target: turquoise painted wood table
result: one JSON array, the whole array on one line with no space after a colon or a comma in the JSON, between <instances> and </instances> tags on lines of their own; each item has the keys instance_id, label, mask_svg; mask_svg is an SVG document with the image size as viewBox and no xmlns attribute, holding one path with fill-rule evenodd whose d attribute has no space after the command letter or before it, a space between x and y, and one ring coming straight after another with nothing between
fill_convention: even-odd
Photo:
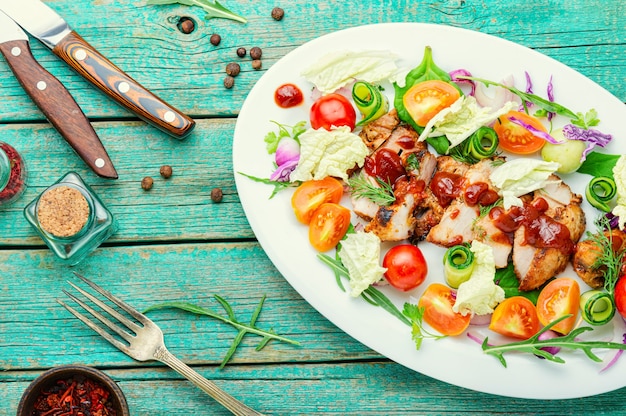
<instances>
[{"instance_id":1,"label":"turquoise painted wood table","mask_svg":"<svg viewBox=\"0 0 626 416\"><path fill-rule=\"evenodd\" d=\"M78 33L129 75L197 121L194 133L179 141L155 129L103 96L34 38L30 42L35 58L70 90L105 145L120 175L116 181L99 178L78 158L24 92L4 61L0 59L0 140L17 147L28 167L27 191L14 203L0 212L0 415L14 415L23 390L45 369L64 364L84 364L100 368L114 378L125 393L132 415L216 415L228 412L172 370L155 362L139 363L115 349L75 319L57 303L76 270L141 309L160 302L181 300L218 310L215 293L231 303L239 320L249 321L262 296L267 295L257 325L298 341L298 346L273 341L257 352L258 339L246 335L227 366L218 368L237 333L232 327L212 319L171 310L153 312L151 316L162 328L171 351L203 375L250 406L267 414L522 414L625 414L624 389L586 398L552 401L499 397L446 384L403 367L359 343L321 316L286 282L267 257L248 224L236 191L231 156L234 129L242 103L259 78L280 58L306 42L336 30L380 22L425 22L459 27L490 34L530 47L579 71L626 103L626 4L623 0L399 1L265 1L225 0L221 4L248 19L246 24L224 19L207 19L202 8L179 5L149 5L143 0L46 0ZM59 262L25 220L22 212L26 204L68 171L78 172L116 217L119 231L74 268ZM237 48L262 48L262 67L254 70L250 57L237 58ZM224 88L225 66L236 61L242 66L232 89ZM174 174L167 180L159 175L161 165L171 165ZM277 5L285 9L282 21L274 20L270 14ZM224 193L221 202L213 202L211 192L218 187ZM143 177L154 178L152 190L142 190ZM217 47L210 40L212 33L222 36Z\"/></svg>"}]
</instances>

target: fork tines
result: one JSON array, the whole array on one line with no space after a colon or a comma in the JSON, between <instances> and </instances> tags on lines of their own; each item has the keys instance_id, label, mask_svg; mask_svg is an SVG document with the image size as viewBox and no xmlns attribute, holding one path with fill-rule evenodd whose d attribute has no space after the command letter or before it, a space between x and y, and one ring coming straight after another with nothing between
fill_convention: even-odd
<instances>
[{"instance_id":1,"label":"fork tines","mask_svg":"<svg viewBox=\"0 0 626 416\"><path fill-rule=\"evenodd\" d=\"M60 300L56 300L76 317L115 346L125 352L134 337L133 333L135 333L143 327L132 321L110 306L93 295L74 284L68 281L71 286L94 305L125 326L130 332L121 327L110 319L105 315L74 295L65 290L62 291L72 300L92 316L112 330L129 344L124 344L99 325L82 313L73 307ZM151 321L143 315L120 299L114 296L110 293L83 276L75 272L74 274L95 291L113 303L133 317L143 325L147 325Z\"/></svg>"}]
</instances>

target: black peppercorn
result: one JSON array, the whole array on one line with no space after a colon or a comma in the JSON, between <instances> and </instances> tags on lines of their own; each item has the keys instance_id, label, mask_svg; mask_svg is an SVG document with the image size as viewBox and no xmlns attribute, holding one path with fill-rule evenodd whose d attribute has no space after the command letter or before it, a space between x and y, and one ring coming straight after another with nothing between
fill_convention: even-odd
<instances>
[{"instance_id":1,"label":"black peppercorn","mask_svg":"<svg viewBox=\"0 0 626 416\"><path fill-rule=\"evenodd\" d=\"M160 174L163 178L168 179L172 176L173 172L172 167L168 165L162 165L160 169Z\"/></svg>"},{"instance_id":2,"label":"black peppercorn","mask_svg":"<svg viewBox=\"0 0 626 416\"><path fill-rule=\"evenodd\" d=\"M177 25L179 30L184 34L188 34L192 33L195 29L195 23L191 18L187 17L182 17L179 21L178 25Z\"/></svg>"},{"instance_id":3,"label":"black peppercorn","mask_svg":"<svg viewBox=\"0 0 626 416\"><path fill-rule=\"evenodd\" d=\"M150 177L144 177L141 182L141 188L147 191L151 189L153 185L154 180Z\"/></svg>"},{"instance_id":4,"label":"black peppercorn","mask_svg":"<svg viewBox=\"0 0 626 416\"><path fill-rule=\"evenodd\" d=\"M220 44L221 40L221 36L218 34L212 34L210 38L210 42L212 45L217 46Z\"/></svg>"},{"instance_id":5,"label":"black peppercorn","mask_svg":"<svg viewBox=\"0 0 626 416\"><path fill-rule=\"evenodd\" d=\"M229 89L233 87L234 83L234 78L231 76L226 76L224 79L223 83L225 88Z\"/></svg>"},{"instance_id":6,"label":"black peppercorn","mask_svg":"<svg viewBox=\"0 0 626 416\"><path fill-rule=\"evenodd\" d=\"M238 75L240 71L240 66L238 63L232 62L226 66L226 72L229 76L234 77Z\"/></svg>"},{"instance_id":7,"label":"black peppercorn","mask_svg":"<svg viewBox=\"0 0 626 416\"><path fill-rule=\"evenodd\" d=\"M221 188L213 188L211 192L211 200L214 202L218 203L222 201L223 195Z\"/></svg>"},{"instance_id":8,"label":"black peppercorn","mask_svg":"<svg viewBox=\"0 0 626 416\"><path fill-rule=\"evenodd\" d=\"M272 11L271 14L272 18L277 21L280 21L284 16L284 11L283 9L279 7L275 7Z\"/></svg>"},{"instance_id":9,"label":"black peppercorn","mask_svg":"<svg viewBox=\"0 0 626 416\"><path fill-rule=\"evenodd\" d=\"M246 49L243 47L239 47L236 52L238 57L245 57L246 53Z\"/></svg>"},{"instance_id":10,"label":"black peppercorn","mask_svg":"<svg viewBox=\"0 0 626 416\"><path fill-rule=\"evenodd\" d=\"M253 60L257 60L261 58L262 54L262 52L261 48L257 47L253 47L250 51L250 56Z\"/></svg>"},{"instance_id":11,"label":"black peppercorn","mask_svg":"<svg viewBox=\"0 0 626 416\"><path fill-rule=\"evenodd\" d=\"M262 61L258 59L256 59L252 61L252 68L256 70L257 70L261 69L262 65Z\"/></svg>"}]
</instances>

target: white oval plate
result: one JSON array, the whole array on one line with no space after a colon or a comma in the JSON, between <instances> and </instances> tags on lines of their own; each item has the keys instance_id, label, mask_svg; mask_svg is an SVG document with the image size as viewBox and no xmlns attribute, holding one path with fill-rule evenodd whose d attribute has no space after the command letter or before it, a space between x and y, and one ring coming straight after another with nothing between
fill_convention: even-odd
<instances>
[{"instance_id":1,"label":"white oval plate","mask_svg":"<svg viewBox=\"0 0 626 416\"><path fill-rule=\"evenodd\" d=\"M527 354L506 354L507 369L494 357L483 353L480 346L465 335L436 341L425 340L420 350L416 350L409 327L388 313L340 290L330 269L319 261L309 243L307 227L296 221L290 204L291 190L286 190L269 200L273 187L252 181L238 172L268 179L273 167L273 159L265 149L264 136L277 128L270 120L290 125L308 119L311 85L300 76L301 71L329 52L337 50L387 50L400 56L400 65L411 69L420 63L426 45L432 46L435 63L444 70L467 69L475 76L497 81L513 73L518 88L525 89L524 70L532 76L535 93L544 97L548 80L553 76L555 100L576 112L585 112L593 107L597 110L601 123L597 128L614 135L623 130L626 108L618 99L592 81L563 64L530 49L496 37L468 30L438 25L411 23L391 23L358 27L332 33L302 45L282 58L265 73L250 92L241 110L236 126L233 147L233 162L237 189L247 217L258 240L277 269L308 303L341 329L370 348L411 369L448 383L483 392L521 398L554 399L590 396L626 386L626 358L605 372L599 372L606 364L591 361L580 351L560 354L566 361L565 365L549 362ZM441 262L443 249L424 242L419 244L428 261L430 273L425 283L411 293L384 290L399 308L411 298L416 299L430 282L443 281ZM286 82L297 84L305 94L305 104L291 109L279 109L273 98L275 89ZM564 179L577 192L582 193L588 176L575 174ZM585 203L589 223L598 215ZM609 153L619 153L620 149L613 143L604 150ZM597 351L600 356L609 360L615 352ZM470 332L483 335L488 331L470 326ZM385 90L393 102L393 88L389 85ZM614 340L620 343L621 335L618 328Z\"/></svg>"}]
</instances>

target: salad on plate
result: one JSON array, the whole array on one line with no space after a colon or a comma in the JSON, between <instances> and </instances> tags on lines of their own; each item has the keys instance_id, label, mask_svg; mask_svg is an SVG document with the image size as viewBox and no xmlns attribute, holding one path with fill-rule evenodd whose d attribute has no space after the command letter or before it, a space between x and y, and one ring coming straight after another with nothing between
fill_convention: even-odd
<instances>
[{"instance_id":1,"label":"salad on plate","mask_svg":"<svg viewBox=\"0 0 626 416\"><path fill-rule=\"evenodd\" d=\"M274 89L277 109L307 116L290 125L271 119L274 128L264 134L264 147L275 160L266 178L239 171L242 176L274 187L268 198L287 193L294 217L306 233L319 261L335 273L336 289L350 298L361 298L403 323L417 355L425 343L464 336L478 350L493 356L506 368L508 353L525 353L558 363L566 363L564 350L598 362L604 372L617 362L626 345L626 281L623 258L626 251L626 156L602 152L616 133L602 131L602 115L593 108L571 109L558 101L552 77L543 92L535 91L533 73L526 71L522 82L505 73L499 80L486 79L469 67L442 68L435 59L440 51L426 44L421 61L405 69L392 51L370 49L326 52L298 74L306 81L298 87L288 81ZM285 101L279 95L288 84L306 99ZM586 177L584 193L569 185L571 177Z\"/></svg>"}]
</instances>

